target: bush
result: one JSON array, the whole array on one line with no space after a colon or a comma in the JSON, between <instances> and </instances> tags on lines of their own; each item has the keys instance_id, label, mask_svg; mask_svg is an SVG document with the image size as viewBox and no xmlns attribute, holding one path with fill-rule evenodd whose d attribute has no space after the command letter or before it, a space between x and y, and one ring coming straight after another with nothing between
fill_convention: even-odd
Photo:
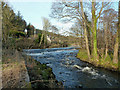
<instances>
[{"instance_id":1,"label":"bush","mask_svg":"<svg viewBox=\"0 0 120 90\"><path fill-rule=\"evenodd\" d=\"M23 38L16 41L16 43L15 48L20 51L23 49L29 49L33 48L38 47L34 42L33 40L25 38Z\"/></svg>"},{"instance_id":2,"label":"bush","mask_svg":"<svg viewBox=\"0 0 120 90\"><path fill-rule=\"evenodd\" d=\"M12 31L14 30L10 31L10 36L17 38L16 37L18 38L21 37L25 37L27 35L23 32L19 31Z\"/></svg>"},{"instance_id":3,"label":"bush","mask_svg":"<svg viewBox=\"0 0 120 90\"><path fill-rule=\"evenodd\" d=\"M38 38L35 39L35 43L40 43L41 37L42 34L40 32L38 35Z\"/></svg>"}]
</instances>

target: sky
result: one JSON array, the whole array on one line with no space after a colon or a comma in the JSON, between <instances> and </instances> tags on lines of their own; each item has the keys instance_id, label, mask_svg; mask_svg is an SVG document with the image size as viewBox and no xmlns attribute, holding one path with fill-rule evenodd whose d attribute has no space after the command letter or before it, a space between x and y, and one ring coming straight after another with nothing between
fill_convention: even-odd
<instances>
[{"instance_id":1,"label":"sky","mask_svg":"<svg viewBox=\"0 0 120 90\"><path fill-rule=\"evenodd\" d=\"M64 24L59 21L55 19L50 18L49 16L51 12L51 8L52 2L9 2L9 5L13 8L16 13L17 13L19 10L21 14L27 23L27 24L30 23L35 26L36 29L43 29L42 18L44 17L49 19L52 24L53 25L54 25L61 29L60 33L65 33L62 31L66 31L64 30L68 31L68 29L73 25L69 22L65 24Z\"/></svg>"},{"instance_id":2,"label":"sky","mask_svg":"<svg viewBox=\"0 0 120 90\"><path fill-rule=\"evenodd\" d=\"M56 25L57 27L61 29L60 33L64 33L65 31L69 31L68 30L72 25L73 24L69 22L65 24L64 22L64 24L59 21L56 20L49 17L49 15L51 12L51 10L52 0L41 0L35 1L37 0L33 1L35 0L29 0L29 2L26 0L17 0L17 3L15 0L11 1L13 0L10 1L8 0L9 5L13 8L16 13L17 13L19 10L21 14L27 23L27 24L30 23L35 26L36 29L43 29L42 18L43 17L48 18L52 24L52 25ZM118 9L118 5L116 4L114 4L113 7L114 8L117 10Z\"/></svg>"},{"instance_id":3,"label":"sky","mask_svg":"<svg viewBox=\"0 0 120 90\"><path fill-rule=\"evenodd\" d=\"M15 12L20 11L20 12L23 17L27 22L28 23L30 23L34 25L35 27L40 29L41 28L42 30L42 17L50 18L49 17L51 4L53 3L50 2L10 2L10 4L14 10Z\"/></svg>"}]
</instances>

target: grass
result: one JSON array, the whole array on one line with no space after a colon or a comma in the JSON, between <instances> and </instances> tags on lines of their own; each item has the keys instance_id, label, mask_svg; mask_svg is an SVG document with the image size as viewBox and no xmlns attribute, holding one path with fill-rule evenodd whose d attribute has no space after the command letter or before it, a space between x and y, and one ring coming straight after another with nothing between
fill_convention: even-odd
<instances>
[{"instance_id":1,"label":"grass","mask_svg":"<svg viewBox=\"0 0 120 90\"><path fill-rule=\"evenodd\" d=\"M87 61L88 59L87 51L80 49L78 55L77 53L77 57L81 59L82 60L83 60Z\"/></svg>"},{"instance_id":2,"label":"grass","mask_svg":"<svg viewBox=\"0 0 120 90\"><path fill-rule=\"evenodd\" d=\"M53 73L51 68L47 66L45 65L47 64L42 64L39 62L35 60L28 56L24 56L25 59L26 57L26 62L27 64L26 65L30 79L31 84L32 88L63 88L62 83L57 81L55 78L55 75Z\"/></svg>"},{"instance_id":3,"label":"grass","mask_svg":"<svg viewBox=\"0 0 120 90\"><path fill-rule=\"evenodd\" d=\"M26 79L27 73L27 71L24 60L20 53L15 50L11 49L3 49L2 52L2 78L3 88L21 88L25 85L23 84L29 83L25 80L28 80ZM29 89L30 88L31 88L30 86L29 84ZM27 87L23 87L26 88L28 87L28 86L25 86Z\"/></svg>"},{"instance_id":4,"label":"grass","mask_svg":"<svg viewBox=\"0 0 120 90\"><path fill-rule=\"evenodd\" d=\"M25 65L25 63L21 61L22 62L16 63L18 62L13 63L5 64L2 65L3 69L2 67L2 78L3 88L22 88L24 85L25 84L29 82L26 82L25 77L26 79L26 74L25 74L27 71ZM30 84L29 87L30 89L31 88ZM25 86L27 87L23 87L26 88L29 86L27 86Z\"/></svg>"},{"instance_id":5,"label":"grass","mask_svg":"<svg viewBox=\"0 0 120 90\"><path fill-rule=\"evenodd\" d=\"M91 55L91 60L88 59L87 52L86 50L80 49L77 55L77 59L78 58L83 61L93 64L94 66L101 67L114 71L120 71L120 62L116 64L115 65L112 61L113 57L113 55L111 52L109 56L109 53L108 56L105 58L101 58L100 56L98 61L96 61L93 59L93 55Z\"/></svg>"}]
</instances>

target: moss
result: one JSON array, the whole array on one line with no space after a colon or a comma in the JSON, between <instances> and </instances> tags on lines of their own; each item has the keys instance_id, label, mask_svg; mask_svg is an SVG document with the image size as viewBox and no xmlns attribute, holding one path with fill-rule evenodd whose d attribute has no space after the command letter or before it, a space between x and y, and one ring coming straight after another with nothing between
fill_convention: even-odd
<instances>
[{"instance_id":1,"label":"moss","mask_svg":"<svg viewBox=\"0 0 120 90\"><path fill-rule=\"evenodd\" d=\"M62 84L60 86L58 80L56 83L56 80L51 68L46 65L47 64L42 64L39 62L35 60L30 57L24 56L28 58L26 62L28 64L26 64L28 71L30 79L30 80L32 83L31 84L32 88L62 88L63 87ZM32 64L32 68L31 66Z\"/></svg>"},{"instance_id":2,"label":"moss","mask_svg":"<svg viewBox=\"0 0 120 90\"><path fill-rule=\"evenodd\" d=\"M88 56L86 51L81 49L81 51L80 49L77 55L77 57L81 59L82 60L88 60Z\"/></svg>"},{"instance_id":3,"label":"moss","mask_svg":"<svg viewBox=\"0 0 120 90\"><path fill-rule=\"evenodd\" d=\"M104 56L103 58L99 58L99 60L98 61L93 59L93 54L91 54L91 60L89 60L87 54L86 50L81 49L83 50L80 49L77 55L77 59L78 58L83 61L93 64L94 66L101 67L111 70L116 71L120 71L120 61L118 64L114 64L112 60L113 56L112 52L109 52L107 57L104 59Z\"/></svg>"},{"instance_id":4,"label":"moss","mask_svg":"<svg viewBox=\"0 0 120 90\"><path fill-rule=\"evenodd\" d=\"M48 80L49 78L49 72L47 70L43 70L45 71L42 71L42 75L43 79Z\"/></svg>"},{"instance_id":5,"label":"moss","mask_svg":"<svg viewBox=\"0 0 120 90\"><path fill-rule=\"evenodd\" d=\"M30 82L28 83L27 83L22 87L20 88L24 88L27 89L32 90L32 87Z\"/></svg>"},{"instance_id":6,"label":"moss","mask_svg":"<svg viewBox=\"0 0 120 90\"><path fill-rule=\"evenodd\" d=\"M111 59L110 55L107 55L106 59L105 57L105 61L111 61Z\"/></svg>"}]
</instances>

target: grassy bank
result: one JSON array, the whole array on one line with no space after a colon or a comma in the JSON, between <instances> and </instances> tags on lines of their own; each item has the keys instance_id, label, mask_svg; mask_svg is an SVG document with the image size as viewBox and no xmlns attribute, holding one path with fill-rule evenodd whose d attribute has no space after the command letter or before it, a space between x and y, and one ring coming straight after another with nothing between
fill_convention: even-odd
<instances>
[{"instance_id":1,"label":"grassy bank","mask_svg":"<svg viewBox=\"0 0 120 90\"><path fill-rule=\"evenodd\" d=\"M15 50L9 49L3 49L2 52L2 87L5 88L31 88L31 85L29 83L29 78L27 70L25 65L25 61L19 52ZM27 85L24 87L24 86L26 83Z\"/></svg>"},{"instance_id":2,"label":"grassy bank","mask_svg":"<svg viewBox=\"0 0 120 90\"><path fill-rule=\"evenodd\" d=\"M52 36L51 39L51 43L45 43L47 44L42 43L40 47L39 44L39 40L38 36L40 35L36 35L28 37L11 37L7 38L6 42L2 41L2 57L3 75L2 79L3 81L3 88L62 88L63 86L61 82L59 82L56 80L51 68L47 67L45 64L41 64L35 60L34 60L29 57L24 56L21 56L21 51L22 53L23 49L35 49L52 48L73 46L77 46L79 42L78 43L79 39L75 37L70 37L57 34L50 33L48 34ZM26 73L28 73L28 77L30 78L30 82L27 82L26 80L27 78ZM26 61L26 65L25 63Z\"/></svg>"},{"instance_id":3,"label":"grassy bank","mask_svg":"<svg viewBox=\"0 0 120 90\"><path fill-rule=\"evenodd\" d=\"M30 81L32 88L63 88L62 82L58 82L55 77L55 76L52 71L52 69L44 64L42 64L39 62L33 59L29 56L25 56L24 54L24 57L26 61L26 65L30 79Z\"/></svg>"},{"instance_id":4,"label":"grassy bank","mask_svg":"<svg viewBox=\"0 0 120 90\"><path fill-rule=\"evenodd\" d=\"M3 54L2 57L2 87L5 88L32 88L30 89L35 88L63 88L63 86L61 82L59 82L55 79L55 75L53 74L52 69L44 64L39 64L41 63L33 59L32 58L25 55L22 55L21 52L20 52L15 49L3 49L2 54Z\"/></svg>"},{"instance_id":5,"label":"grassy bank","mask_svg":"<svg viewBox=\"0 0 120 90\"><path fill-rule=\"evenodd\" d=\"M77 59L78 58L81 60L89 63L92 64L97 67L101 67L109 70L115 71L119 71L120 73L120 62L116 64L115 65L112 61L113 56L112 58L113 55L112 54L108 54L108 56L104 59L105 58L100 58L100 56L98 61L95 61L93 58L93 56L91 56L91 60L88 59L87 51L82 49L80 49L77 55Z\"/></svg>"}]
</instances>

